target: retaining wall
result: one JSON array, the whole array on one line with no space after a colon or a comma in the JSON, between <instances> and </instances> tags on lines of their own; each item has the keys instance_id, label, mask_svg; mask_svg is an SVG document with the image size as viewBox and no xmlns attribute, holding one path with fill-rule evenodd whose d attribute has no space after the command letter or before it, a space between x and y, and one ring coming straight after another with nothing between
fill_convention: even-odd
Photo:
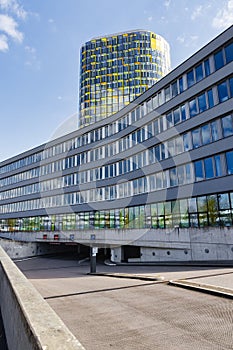
<instances>
[{"instance_id":1,"label":"retaining wall","mask_svg":"<svg viewBox=\"0 0 233 350\"><path fill-rule=\"evenodd\" d=\"M0 305L5 331L8 346L10 350L86 350L68 329L57 315L12 261L0 246Z\"/></svg>"}]
</instances>

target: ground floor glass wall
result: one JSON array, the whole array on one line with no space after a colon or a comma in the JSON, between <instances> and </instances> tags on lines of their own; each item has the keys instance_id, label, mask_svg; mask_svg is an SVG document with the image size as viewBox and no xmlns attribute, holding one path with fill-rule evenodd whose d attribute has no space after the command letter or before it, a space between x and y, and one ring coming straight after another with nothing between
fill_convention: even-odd
<instances>
[{"instance_id":1,"label":"ground floor glass wall","mask_svg":"<svg viewBox=\"0 0 233 350\"><path fill-rule=\"evenodd\" d=\"M173 228L178 226L182 228L195 227L218 226L233 226L233 192L190 198L131 207L125 208L99 211L83 212L36 217L31 217L8 219L0 219L0 232L27 231L66 231L96 229L128 229L151 228L155 229L160 228Z\"/></svg>"}]
</instances>

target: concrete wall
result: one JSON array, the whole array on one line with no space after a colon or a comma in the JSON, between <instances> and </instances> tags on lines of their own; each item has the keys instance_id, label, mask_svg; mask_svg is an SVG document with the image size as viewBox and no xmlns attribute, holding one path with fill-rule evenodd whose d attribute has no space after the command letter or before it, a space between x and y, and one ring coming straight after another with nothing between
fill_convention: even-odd
<instances>
[{"instance_id":1,"label":"concrete wall","mask_svg":"<svg viewBox=\"0 0 233 350\"><path fill-rule=\"evenodd\" d=\"M13 258L18 257L21 252L27 256L46 253L46 249L48 249L48 242L69 244L78 243L89 246L103 247L108 247L114 249L112 252L112 259L116 262L121 262L124 258L124 247L130 245L135 246L139 246L141 250L141 256L130 261L148 262L152 261L194 261L223 260L233 260L233 227L208 227L206 228L194 228L140 229L127 229L123 230L111 229L87 230L60 232L37 232L31 233L25 232L5 233L1 233L2 238L4 235L8 240L4 247ZM10 243L10 239L15 239L29 242L19 247L16 242ZM54 236L58 236L56 241ZM46 239L43 238L46 234ZM123 252L120 248L123 247Z\"/></svg>"},{"instance_id":2,"label":"concrete wall","mask_svg":"<svg viewBox=\"0 0 233 350\"><path fill-rule=\"evenodd\" d=\"M68 248L63 245L51 245L48 243L41 243L31 242L17 241L13 240L0 238L0 245L5 251L9 256L12 259L17 259L30 257L49 254L59 253L66 252Z\"/></svg>"},{"instance_id":3,"label":"concrete wall","mask_svg":"<svg viewBox=\"0 0 233 350\"><path fill-rule=\"evenodd\" d=\"M84 348L69 330L27 279L19 270L0 246L0 306L9 350L65 350L84 350Z\"/></svg>"}]
</instances>

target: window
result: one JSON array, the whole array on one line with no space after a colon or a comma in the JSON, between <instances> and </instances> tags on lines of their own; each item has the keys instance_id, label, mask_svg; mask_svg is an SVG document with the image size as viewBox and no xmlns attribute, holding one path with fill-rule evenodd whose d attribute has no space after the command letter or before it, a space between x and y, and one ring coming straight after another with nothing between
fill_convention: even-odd
<instances>
[{"instance_id":1,"label":"window","mask_svg":"<svg viewBox=\"0 0 233 350\"><path fill-rule=\"evenodd\" d=\"M203 145L208 144L212 141L211 140L210 128L209 124L202 126L201 129L202 139L202 143Z\"/></svg>"},{"instance_id":2,"label":"window","mask_svg":"<svg viewBox=\"0 0 233 350\"><path fill-rule=\"evenodd\" d=\"M219 131L218 121L213 121L211 124L211 128L212 140L215 141L219 140L220 138L220 129Z\"/></svg>"},{"instance_id":3,"label":"window","mask_svg":"<svg viewBox=\"0 0 233 350\"><path fill-rule=\"evenodd\" d=\"M191 148L191 138L189 133L187 133L183 135L183 141L184 147L184 151L189 151Z\"/></svg>"},{"instance_id":4,"label":"window","mask_svg":"<svg viewBox=\"0 0 233 350\"><path fill-rule=\"evenodd\" d=\"M225 82L227 81L223 82L217 86L218 92L219 102L221 103L227 100L228 98L227 83Z\"/></svg>"},{"instance_id":5,"label":"window","mask_svg":"<svg viewBox=\"0 0 233 350\"><path fill-rule=\"evenodd\" d=\"M197 161L194 163L195 177L196 181L200 181L204 179L203 173L202 162L203 161Z\"/></svg>"},{"instance_id":6,"label":"window","mask_svg":"<svg viewBox=\"0 0 233 350\"><path fill-rule=\"evenodd\" d=\"M232 43L225 47L225 53L226 59L226 63L228 63L232 61L233 61L233 41Z\"/></svg>"},{"instance_id":7,"label":"window","mask_svg":"<svg viewBox=\"0 0 233 350\"><path fill-rule=\"evenodd\" d=\"M197 110L196 100L195 99L191 101L189 101L189 107L190 117L195 117L193 116L197 115L198 111Z\"/></svg>"},{"instance_id":8,"label":"window","mask_svg":"<svg viewBox=\"0 0 233 350\"><path fill-rule=\"evenodd\" d=\"M169 85L166 89L165 87L165 100L167 103L168 99L169 101L171 97L170 94L170 87Z\"/></svg>"},{"instance_id":9,"label":"window","mask_svg":"<svg viewBox=\"0 0 233 350\"><path fill-rule=\"evenodd\" d=\"M212 158L211 157L209 158L204 159L205 176L206 179L212 178L214 177L214 173L213 166Z\"/></svg>"},{"instance_id":10,"label":"window","mask_svg":"<svg viewBox=\"0 0 233 350\"><path fill-rule=\"evenodd\" d=\"M230 115L228 116L227 116L223 118L222 117L222 122L223 136L225 137L229 136L233 134L233 129L232 116Z\"/></svg>"},{"instance_id":11,"label":"window","mask_svg":"<svg viewBox=\"0 0 233 350\"><path fill-rule=\"evenodd\" d=\"M205 93L199 96L198 97L199 113L204 112L207 108Z\"/></svg>"},{"instance_id":12,"label":"window","mask_svg":"<svg viewBox=\"0 0 233 350\"><path fill-rule=\"evenodd\" d=\"M233 97L233 78L231 78L229 79L230 91L230 96Z\"/></svg>"},{"instance_id":13,"label":"window","mask_svg":"<svg viewBox=\"0 0 233 350\"><path fill-rule=\"evenodd\" d=\"M177 82L176 80L171 86L172 92L172 97L174 97L178 95L178 91Z\"/></svg>"},{"instance_id":14,"label":"window","mask_svg":"<svg viewBox=\"0 0 233 350\"><path fill-rule=\"evenodd\" d=\"M170 172L170 186L177 186L177 175L176 168L172 168L174 169L170 169L169 174Z\"/></svg>"},{"instance_id":15,"label":"window","mask_svg":"<svg viewBox=\"0 0 233 350\"><path fill-rule=\"evenodd\" d=\"M186 119L186 114L185 105L182 105L181 108L181 115L182 121L185 121Z\"/></svg>"},{"instance_id":16,"label":"window","mask_svg":"<svg viewBox=\"0 0 233 350\"><path fill-rule=\"evenodd\" d=\"M199 128L192 131L193 147L193 148L197 148L201 146L200 134L200 130Z\"/></svg>"},{"instance_id":17,"label":"window","mask_svg":"<svg viewBox=\"0 0 233 350\"><path fill-rule=\"evenodd\" d=\"M210 70L209 59L208 59L204 61L204 66L205 74L206 78L209 74L210 76Z\"/></svg>"},{"instance_id":18,"label":"window","mask_svg":"<svg viewBox=\"0 0 233 350\"><path fill-rule=\"evenodd\" d=\"M196 82L198 82L203 79L204 76L203 71L202 64L198 65L195 69L196 77Z\"/></svg>"},{"instance_id":19,"label":"window","mask_svg":"<svg viewBox=\"0 0 233 350\"><path fill-rule=\"evenodd\" d=\"M221 50L214 55L215 69L217 70L223 67L224 63L223 56L223 51Z\"/></svg>"},{"instance_id":20,"label":"window","mask_svg":"<svg viewBox=\"0 0 233 350\"><path fill-rule=\"evenodd\" d=\"M214 155L215 169L215 173L217 177L220 176L222 176L222 172L223 174L222 170L221 159L220 155L216 155L215 157Z\"/></svg>"},{"instance_id":21,"label":"window","mask_svg":"<svg viewBox=\"0 0 233 350\"><path fill-rule=\"evenodd\" d=\"M179 78L179 90L181 94L184 90L183 83L183 78L181 78L183 77Z\"/></svg>"},{"instance_id":22,"label":"window","mask_svg":"<svg viewBox=\"0 0 233 350\"><path fill-rule=\"evenodd\" d=\"M222 194L220 194L216 197L218 197L219 208L222 209L228 209L230 207L229 198L228 194L226 193Z\"/></svg>"},{"instance_id":23,"label":"window","mask_svg":"<svg viewBox=\"0 0 233 350\"><path fill-rule=\"evenodd\" d=\"M233 151L228 152L226 153L227 169L227 173L230 174L228 175L233 174Z\"/></svg>"},{"instance_id":24,"label":"window","mask_svg":"<svg viewBox=\"0 0 233 350\"><path fill-rule=\"evenodd\" d=\"M212 89L211 89L207 91L208 101L208 105L209 107L207 108L212 108L214 106L213 93Z\"/></svg>"},{"instance_id":25,"label":"window","mask_svg":"<svg viewBox=\"0 0 233 350\"><path fill-rule=\"evenodd\" d=\"M174 113L174 125L175 125L180 122L180 111L178 107L175 111L174 109L173 115Z\"/></svg>"},{"instance_id":26,"label":"window","mask_svg":"<svg viewBox=\"0 0 233 350\"><path fill-rule=\"evenodd\" d=\"M187 73L187 83L189 89L195 82L194 77L194 73L192 69L191 71Z\"/></svg>"},{"instance_id":27,"label":"window","mask_svg":"<svg viewBox=\"0 0 233 350\"><path fill-rule=\"evenodd\" d=\"M170 113L166 115L167 123L167 128L169 128L173 126L173 120L172 113Z\"/></svg>"}]
</instances>

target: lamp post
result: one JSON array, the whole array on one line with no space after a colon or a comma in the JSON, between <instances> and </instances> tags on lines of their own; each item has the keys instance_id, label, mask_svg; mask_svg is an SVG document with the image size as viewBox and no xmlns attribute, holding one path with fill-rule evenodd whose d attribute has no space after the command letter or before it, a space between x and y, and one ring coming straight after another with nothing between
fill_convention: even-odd
<instances>
[{"instance_id":1,"label":"lamp post","mask_svg":"<svg viewBox=\"0 0 233 350\"><path fill-rule=\"evenodd\" d=\"M98 249L97 247L93 247L91 243L90 250L90 273L96 273L96 254L98 253ZM94 235L93 233L90 237L91 242L92 241L95 241L96 237L95 233Z\"/></svg>"}]
</instances>

